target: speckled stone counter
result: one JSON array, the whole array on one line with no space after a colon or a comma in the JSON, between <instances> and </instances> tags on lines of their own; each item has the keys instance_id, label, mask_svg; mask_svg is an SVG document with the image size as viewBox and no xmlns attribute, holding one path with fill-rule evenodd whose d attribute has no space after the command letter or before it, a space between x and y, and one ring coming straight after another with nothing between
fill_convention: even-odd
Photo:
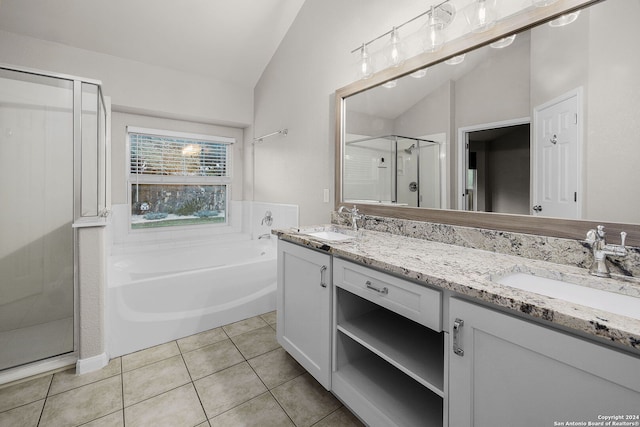
<instances>
[{"instance_id":1,"label":"speckled stone counter","mask_svg":"<svg viewBox=\"0 0 640 427\"><path fill-rule=\"evenodd\" d=\"M494 279L513 272L525 272L550 278L567 279L574 283L640 298L640 281L635 278L602 279L589 275L587 269L568 265L493 252L370 230L359 230L356 236L350 229L342 229L354 236L350 241L327 241L306 235L312 227L306 227L300 232L296 230L272 230L281 239L326 252L330 254L403 277L419 283L447 290L575 330L611 341L626 347L631 351L640 354L640 320L525 291L496 283Z\"/></svg>"}]
</instances>

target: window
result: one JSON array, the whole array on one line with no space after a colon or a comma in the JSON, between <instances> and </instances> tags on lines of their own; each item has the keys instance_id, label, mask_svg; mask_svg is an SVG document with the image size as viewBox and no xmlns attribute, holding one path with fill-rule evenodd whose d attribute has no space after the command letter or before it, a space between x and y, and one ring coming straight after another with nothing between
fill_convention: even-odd
<instances>
[{"instance_id":1,"label":"window","mask_svg":"<svg viewBox=\"0 0 640 427\"><path fill-rule=\"evenodd\" d=\"M129 180L131 192L131 227L135 229L187 225L214 224L226 223L227 215L227 199L231 180L230 171L230 144L234 143L236 139L128 127L128 138L130 150L130 167Z\"/></svg>"}]
</instances>

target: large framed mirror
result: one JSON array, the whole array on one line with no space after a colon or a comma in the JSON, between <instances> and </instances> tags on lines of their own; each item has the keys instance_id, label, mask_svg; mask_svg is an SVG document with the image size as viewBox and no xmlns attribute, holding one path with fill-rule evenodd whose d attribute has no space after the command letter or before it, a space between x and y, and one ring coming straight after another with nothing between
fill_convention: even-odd
<instances>
[{"instance_id":1,"label":"large framed mirror","mask_svg":"<svg viewBox=\"0 0 640 427\"><path fill-rule=\"evenodd\" d=\"M611 234L626 230L629 244L640 247L640 62L640 56L633 54L640 30L635 21L640 14L640 4L614 1L560 0L546 8L531 7L498 23L491 31L455 39L437 53L425 53L410 59L401 67L385 69L366 80L361 80L336 91L336 206L355 204L366 214L471 226L552 236L584 239L587 230L602 223ZM558 18L572 12L576 18L570 25L559 26Z\"/></svg>"}]
</instances>

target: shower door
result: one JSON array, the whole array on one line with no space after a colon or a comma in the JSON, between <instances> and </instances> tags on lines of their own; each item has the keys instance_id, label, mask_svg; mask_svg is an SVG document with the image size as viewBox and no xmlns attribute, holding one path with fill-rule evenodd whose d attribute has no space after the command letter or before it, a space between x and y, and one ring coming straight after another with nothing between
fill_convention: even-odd
<instances>
[{"instance_id":1,"label":"shower door","mask_svg":"<svg viewBox=\"0 0 640 427\"><path fill-rule=\"evenodd\" d=\"M74 234L72 228L74 201L74 162L73 81L8 70L0 70L0 371L10 368L74 351Z\"/></svg>"}]
</instances>

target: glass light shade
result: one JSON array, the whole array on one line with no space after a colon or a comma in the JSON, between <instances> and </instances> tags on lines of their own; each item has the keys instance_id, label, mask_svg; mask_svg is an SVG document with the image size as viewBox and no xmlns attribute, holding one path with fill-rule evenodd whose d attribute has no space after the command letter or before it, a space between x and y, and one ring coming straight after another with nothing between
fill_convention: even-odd
<instances>
[{"instance_id":1,"label":"glass light shade","mask_svg":"<svg viewBox=\"0 0 640 427\"><path fill-rule=\"evenodd\" d=\"M578 17L581 11L577 11L575 12L563 15L556 19L549 22L549 26L554 27L560 27L568 25L574 22Z\"/></svg>"},{"instance_id":2,"label":"glass light shade","mask_svg":"<svg viewBox=\"0 0 640 427\"><path fill-rule=\"evenodd\" d=\"M365 79L370 78L373 74L373 68L370 55L367 48L366 44L363 44L360 50L359 70L359 74L360 78Z\"/></svg>"},{"instance_id":3,"label":"glass light shade","mask_svg":"<svg viewBox=\"0 0 640 427\"><path fill-rule=\"evenodd\" d=\"M404 43L401 41L398 30L397 28L393 27L390 38L389 42L385 45L383 49L383 53L387 61L390 66L397 67L401 65L404 61L406 57L405 53L406 49Z\"/></svg>"},{"instance_id":4,"label":"glass light shade","mask_svg":"<svg viewBox=\"0 0 640 427\"><path fill-rule=\"evenodd\" d=\"M426 25L426 34L425 38L423 42L423 48L425 52L433 52L437 51L444 45L445 39L443 32L444 24L438 20L437 20L434 8L432 5L430 12L428 21Z\"/></svg>"},{"instance_id":5,"label":"glass light shade","mask_svg":"<svg viewBox=\"0 0 640 427\"><path fill-rule=\"evenodd\" d=\"M446 64L451 65L455 65L459 64L463 62L465 58L465 54L461 54L453 57L445 61Z\"/></svg>"},{"instance_id":6,"label":"glass light shade","mask_svg":"<svg viewBox=\"0 0 640 427\"><path fill-rule=\"evenodd\" d=\"M497 49L501 49L510 46L513 42L515 40L516 36L514 33L513 35L500 39L490 44L490 47Z\"/></svg>"},{"instance_id":7,"label":"glass light shade","mask_svg":"<svg viewBox=\"0 0 640 427\"><path fill-rule=\"evenodd\" d=\"M483 32L493 27L497 19L497 15L495 3L495 0L476 0L464 9L465 18L470 26L472 32L476 33Z\"/></svg>"},{"instance_id":8,"label":"glass light shade","mask_svg":"<svg viewBox=\"0 0 640 427\"><path fill-rule=\"evenodd\" d=\"M389 89L393 88L397 86L397 80L392 80L383 84L382 86Z\"/></svg>"},{"instance_id":9,"label":"glass light shade","mask_svg":"<svg viewBox=\"0 0 640 427\"><path fill-rule=\"evenodd\" d=\"M427 75L427 70L425 69L420 69L410 74L411 77L416 78L422 78Z\"/></svg>"}]
</instances>

